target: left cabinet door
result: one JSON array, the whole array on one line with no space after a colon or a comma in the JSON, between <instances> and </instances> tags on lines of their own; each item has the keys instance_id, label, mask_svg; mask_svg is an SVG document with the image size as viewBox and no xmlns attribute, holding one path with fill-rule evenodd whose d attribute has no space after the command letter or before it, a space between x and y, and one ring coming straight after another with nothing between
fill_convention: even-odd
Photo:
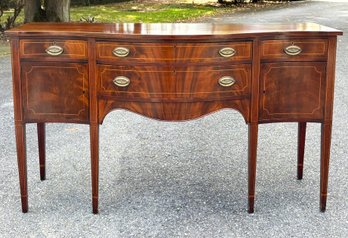
<instances>
[{"instance_id":1,"label":"left cabinet door","mask_svg":"<svg viewBox=\"0 0 348 238\"><path fill-rule=\"evenodd\" d=\"M24 115L26 122L65 122L88 123L88 114L89 103L88 90L88 68L87 64L78 63L44 62L23 62L21 65L21 75Z\"/></svg>"}]
</instances>

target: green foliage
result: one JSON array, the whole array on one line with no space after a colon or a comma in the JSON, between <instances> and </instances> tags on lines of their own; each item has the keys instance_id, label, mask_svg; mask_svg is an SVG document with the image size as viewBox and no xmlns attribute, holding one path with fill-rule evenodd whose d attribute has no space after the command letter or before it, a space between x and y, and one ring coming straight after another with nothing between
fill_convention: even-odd
<instances>
[{"instance_id":1,"label":"green foliage","mask_svg":"<svg viewBox=\"0 0 348 238\"><path fill-rule=\"evenodd\" d=\"M6 30L14 27L16 23L17 18L20 14L24 6L24 1L22 0L2 0L0 3L0 38L4 37L2 36L3 32ZM13 9L12 14L4 14L6 9L9 9L11 6Z\"/></svg>"},{"instance_id":2,"label":"green foliage","mask_svg":"<svg viewBox=\"0 0 348 238\"><path fill-rule=\"evenodd\" d=\"M88 6L71 6L71 21L79 21L82 19L88 19L94 17L94 22L172 22L189 21L195 18L214 14L220 9L216 7L207 5L187 4L159 4L161 3L153 4L126 2L128 3L111 4ZM3 16L0 20L0 24L8 16L13 15L13 9L4 12ZM17 23L23 22L24 18L23 12L17 17Z\"/></svg>"},{"instance_id":3,"label":"green foliage","mask_svg":"<svg viewBox=\"0 0 348 238\"><path fill-rule=\"evenodd\" d=\"M103 5L84 7L75 7L71 8L71 15L72 21L78 21L82 18L85 18L89 16L93 16L96 22L175 22L189 20L193 18L214 14L217 8L211 6L188 4L109 4L107 5Z\"/></svg>"},{"instance_id":4,"label":"green foliage","mask_svg":"<svg viewBox=\"0 0 348 238\"><path fill-rule=\"evenodd\" d=\"M9 8L14 8L16 6L18 1L16 0L0 0L0 8L4 10L11 9Z\"/></svg>"}]
</instances>

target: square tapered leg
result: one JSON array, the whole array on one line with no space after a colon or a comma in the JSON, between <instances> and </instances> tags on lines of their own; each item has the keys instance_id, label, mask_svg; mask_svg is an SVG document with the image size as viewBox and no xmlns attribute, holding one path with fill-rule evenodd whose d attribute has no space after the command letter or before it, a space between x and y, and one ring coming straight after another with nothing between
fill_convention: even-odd
<instances>
[{"instance_id":1,"label":"square tapered leg","mask_svg":"<svg viewBox=\"0 0 348 238\"><path fill-rule=\"evenodd\" d=\"M39 155L40 173L40 178L42 181L46 179L46 168L45 163L46 159L45 140L46 140L45 135L45 123L37 123L38 144L39 151Z\"/></svg>"},{"instance_id":2,"label":"square tapered leg","mask_svg":"<svg viewBox=\"0 0 348 238\"><path fill-rule=\"evenodd\" d=\"M326 123L322 123L321 132L321 150L320 181L320 210L321 212L325 212L326 208L327 195L328 183L329 165L330 155L331 137L332 127L332 122L324 122Z\"/></svg>"},{"instance_id":3,"label":"square tapered leg","mask_svg":"<svg viewBox=\"0 0 348 238\"><path fill-rule=\"evenodd\" d=\"M98 190L99 170L99 126L98 124L96 125L90 125L90 136L91 156L91 171L92 191L92 201L93 213L96 214L98 213Z\"/></svg>"},{"instance_id":4,"label":"square tapered leg","mask_svg":"<svg viewBox=\"0 0 348 238\"><path fill-rule=\"evenodd\" d=\"M28 202L27 181L27 171L26 150L26 128L25 124L19 123L15 125L16 138L17 156L17 158L19 174L20 192L21 196L22 212L24 213L28 212Z\"/></svg>"},{"instance_id":5,"label":"square tapered leg","mask_svg":"<svg viewBox=\"0 0 348 238\"><path fill-rule=\"evenodd\" d=\"M258 129L258 124L249 124L249 136L248 141L249 139L248 150L248 212L253 214L254 210L255 187L256 175L256 171L257 151Z\"/></svg>"},{"instance_id":6,"label":"square tapered leg","mask_svg":"<svg viewBox=\"0 0 348 238\"><path fill-rule=\"evenodd\" d=\"M297 177L300 181L303 177L303 172L304 158L305 146L306 128L306 122L302 122L298 123L298 154L297 173Z\"/></svg>"}]
</instances>

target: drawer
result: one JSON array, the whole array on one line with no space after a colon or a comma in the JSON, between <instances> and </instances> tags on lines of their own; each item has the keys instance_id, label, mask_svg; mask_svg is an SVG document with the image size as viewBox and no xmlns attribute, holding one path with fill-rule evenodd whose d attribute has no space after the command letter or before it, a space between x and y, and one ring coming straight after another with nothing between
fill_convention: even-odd
<instances>
[{"instance_id":1,"label":"drawer","mask_svg":"<svg viewBox=\"0 0 348 238\"><path fill-rule=\"evenodd\" d=\"M237 61L251 61L252 57L252 42L247 42L217 43L192 43L170 44L162 43L158 44L150 43L132 43L132 44L112 42L98 42L96 47L98 60L110 60L113 62L122 63L147 62L149 63L154 62L158 63L163 62L185 62L208 63L213 63Z\"/></svg>"},{"instance_id":2,"label":"drawer","mask_svg":"<svg viewBox=\"0 0 348 238\"><path fill-rule=\"evenodd\" d=\"M226 62L237 61L251 61L252 57L252 42L245 41L247 42L216 43L197 43L177 44L176 49L176 60L182 62L212 63Z\"/></svg>"},{"instance_id":3,"label":"drawer","mask_svg":"<svg viewBox=\"0 0 348 238\"><path fill-rule=\"evenodd\" d=\"M261 46L261 59L270 59L275 60L273 59L290 60L297 60L295 61L301 60L305 61L306 60L325 60L327 55L328 47L328 41L325 39L289 39L287 40L266 40L262 41Z\"/></svg>"},{"instance_id":4,"label":"drawer","mask_svg":"<svg viewBox=\"0 0 348 238\"><path fill-rule=\"evenodd\" d=\"M20 40L20 53L22 58L64 58L81 59L85 59L88 57L87 48L87 42L82 40L55 40Z\"/></svg>"},{"instance_id":5,"label":"drawer","mask_svg":"<svg viewBox=\"0 0 348 238\"><path fill-rule=\"evenodd\" d=\"M122 63L129 62L127 63L142 62L153 62L174 61L175 56L174 45L172 44L139 43L135 43L129 44L122 42L96 42L96 50L97 60L110 60L114 62Z\"/></svg>"},{"instance_id":6,"label":"drawer","mask_svg":"<svg viewBox=\"0 0 348 238\"><path fill-rule=\"evenodd\" d=\"M243 98L249 96L251 73L251 66L247 64L225 67L201 67L197 66L193 67L180 67L175 69L171 67L141 66L118 66L102 65L98 66L99 84L99 95L110 96L117 96L125 98L145 98L153 100L158 99L209 99L232 98Z\"/></svg>"}]
</instances>

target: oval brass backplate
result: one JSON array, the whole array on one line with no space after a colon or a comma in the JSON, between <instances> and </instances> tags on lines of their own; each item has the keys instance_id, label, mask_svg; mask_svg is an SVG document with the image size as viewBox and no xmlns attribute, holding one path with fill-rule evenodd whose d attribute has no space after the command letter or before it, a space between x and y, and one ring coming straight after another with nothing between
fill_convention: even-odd
<instances>
[{"instance_id":1,"label":"oval brass backplate","mask_svg":"<svg viewBox=\"0 0 348 238\"><path fill-rule=\"evenodd\" d=\"M122 47L119 47L115 48L112 52L115 56L120 57L127 57L129 55L130 51L128 48Z\"/></svg>"},{"instance_id":2,"label":"oval brass backplate","mask_svg":"<svg viewBox=\"0 0 348 238\"><path fill-rule=\"evenodd\" d=\"M114 78L113 82L116 86L121 87L127 87L130 83L130 79L124 76L116 76L118 77Z\"/></svg>"},{"instance_id":3,"label":"oval brass backplate","mask_svg":"<svg viewBox=\"0 0 348 238\"><path fill-rule=\"evenodd\" d=\"M294 56L299 54L303 51L302 50L300 47L293 44L289 46L284 49L284 51L287 55Z\"/></svg>"},{"instance_id":4,"label":"oval brass backplate","mask_svg":"<svg viewBox=\"0 0 348 238\"><path fill-rule=\"evenodd\" d=\"M51 55L52 56L56 56L61 55L64 51L65 50L61 47L57 45L54 45L50 46L45 50L47 54Z\"/></svg>"},{"instance_id":5,"label":"oval brass backplate","mask_svg":"<svg viewBox=\"0 0 348 238\"><path fill-rule=\"evenodd\" d=\"M236 80L233 77L229 76L225 76L221 78L220 78L218 82L220 86L227 87L229 87L235 84Z\"/></svg>"},{"instance_id":6,"label":"oval brass backplate","mask_svg":"<svg viewBox=\"0 0 348 238\"><path fill-rule=\"evenodd\" d=\"M223 57L231 57L235 55L236 54L236 50L230 47L225 47L227 48L223 48L219 50L219 54Z\"/></svg>"}]
</instances>

